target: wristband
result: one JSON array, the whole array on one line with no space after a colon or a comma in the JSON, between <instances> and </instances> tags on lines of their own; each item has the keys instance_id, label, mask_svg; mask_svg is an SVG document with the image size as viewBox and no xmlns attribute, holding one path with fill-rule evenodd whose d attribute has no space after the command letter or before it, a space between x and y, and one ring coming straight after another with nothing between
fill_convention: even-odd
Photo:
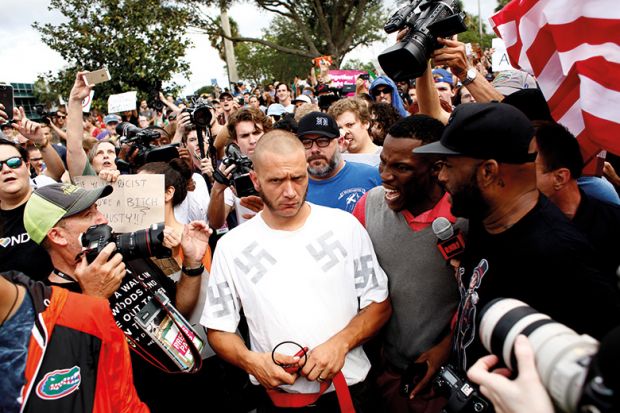
<instances>
[{"instance_id":1,"label":"wristband","mask_svg":"<svg viewBox=\"0 0 620 413\"><path fill-rule=\"evenodd\" d=\"M190 277L194 277L202 275L205 269L204 265L202 264L198 267L189 269L184 266L182 266L182 273Z\"/></svg>"}]
</instances>

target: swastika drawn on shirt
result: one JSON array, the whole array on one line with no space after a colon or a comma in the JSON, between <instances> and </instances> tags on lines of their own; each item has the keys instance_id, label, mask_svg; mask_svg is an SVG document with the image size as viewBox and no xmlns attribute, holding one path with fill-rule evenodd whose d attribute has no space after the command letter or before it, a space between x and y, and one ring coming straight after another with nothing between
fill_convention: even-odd
<instances>
[{"instance_id":1,"label":"swastika drawn on shirt","mask_svg":"<svg viewBox=\"0 0 620 413\"><path fill-rule=\"evenodd\" d=\"M210 305L221 305L221 309L214 312L214 316L220 318L231 314L233 309L233 298L232 293L229 286L227 282L216 283L216 284L209 287L207 292ZM215 295L215 291L217 291L217 296Z\"/></svg>"},{"instance_id":2,"label":"swastika drawn on shirt","mask_svg":"<svg viewBox=\"0 0 620 413\"><path fill-rule=\"evenodd\" d=\"M372 265L372 255L368 254L355 259L354 260L354 270L355 288L359 294L363 289L367 287L369 282L372 282L371 287L375 287L379 284L376 276L374 267Z\"/></svg>"},{"instance_id":3,"label":"swastika drawn on shirt","mask_svg":"<svg viewBox=\"0 0 620 413\"><path fill-rule=\"evenodd\" d=\"M313 243L307 245L306 247L310 254L317 262L322 260L325 256L329 259L323 264L322 269L323 271L327 271L337 264L340 260L334 251L338 250L343 259L347 256L347 252L338 239L332 242L327 242L328 239L334 236L334 232L330 230L316 239ZM314 243L318 244L319 248L315 248Z\"/></svg>"},{"instance_id":4,"label":"swastika drawn on shirt","mask_svg":"<svg viewBox=\"0 0 620 413\"><path fill-rule=\"evenodd\" d=\"M249 275L254 269L254 273L251 277L251 281L256 284L260 281L267 271L267 267L263 264L263 260L272 265L276 264L276 259L271 256L266 250L262 249L255 254L252 251L258 247L258 242L255 241L245 248L241 252L245 259L244 262L238 257L234 259L234 262L240 270Z\"/></svg>"}]
</instances>

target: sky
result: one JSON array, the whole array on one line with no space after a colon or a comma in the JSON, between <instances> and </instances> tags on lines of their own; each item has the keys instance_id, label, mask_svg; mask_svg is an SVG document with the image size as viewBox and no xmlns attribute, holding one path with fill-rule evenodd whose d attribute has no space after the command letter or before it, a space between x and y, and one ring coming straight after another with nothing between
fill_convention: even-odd
<instances>
[{"instance_id":1,"label":"sky","mask_svg":"<svg viewBox=\"0 0 620 413\"><path fill-rule=\"evenodd\" d=\"M62 57L42 42L38 32L31 27L33 22L48 23L58 23L63 21L63 16L58 12L48 10L48 0L2 0L2 19L0 23L0 38L4 39L0 52L0 82L16 82L33 83L38 74L50 71L56 72L67 64ZM190 64L191 76L187 79L181 76L174 77L173 81L182 86L184 95L189 94L200 87L211 84L211 79L217 79L219 86L228 85L224 63L212 47L206 35L194 33L189 35L194 45L191 49L187 50L185 58ZM260 37L263 28L267 27L271 18L269 13L257 9L245 4L233 6L229 11L229 15L238 22L241 34L250 37ZM394 34L384 42L377 42L369 47L359 48L350 53L345 60L355 58L365 61L372 61L383 50L394 42ZM496 5L497 0L463 0L466 11L472 14L478 14L478 1L480 4L483 21L487 21Z\"/></svg>"}]
</instances>

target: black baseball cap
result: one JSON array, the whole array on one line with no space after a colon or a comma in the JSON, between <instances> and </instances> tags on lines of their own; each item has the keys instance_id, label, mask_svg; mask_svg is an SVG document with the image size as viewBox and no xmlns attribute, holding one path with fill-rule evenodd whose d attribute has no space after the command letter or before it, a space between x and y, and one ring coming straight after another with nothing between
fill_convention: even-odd
<instances>
[{"instance_id":1,"label":"black baseball cap","mask_svg":"<svg viewBox=\"0 0 620 413\"><path fill-rule=\"evenodd\" d=\"M502 163L521 164L535 161L536 153L529 153L529 146L534 134L534 130L528 118L518 109L510 105L496 102L490 103L469 103L459 105L452 113L445 129L439 142L435 142L415 148L412 152L420 154L438 154L452 156L462 156L480 159L493 159Z\"/></svg>"},{"instance_id":2,"label":"black baseball cap","mask_svg":"<svg viewBox=\"0 0 620 413\"><path fill-rule=\"evenodd\" d=\"M308 114L301 118L298 124L297 136L302 137L306 135L314 134L330 138L336 138L340 136L340 132L336 121L326 113L316 111Z\"/></svg>"}]
</instances>

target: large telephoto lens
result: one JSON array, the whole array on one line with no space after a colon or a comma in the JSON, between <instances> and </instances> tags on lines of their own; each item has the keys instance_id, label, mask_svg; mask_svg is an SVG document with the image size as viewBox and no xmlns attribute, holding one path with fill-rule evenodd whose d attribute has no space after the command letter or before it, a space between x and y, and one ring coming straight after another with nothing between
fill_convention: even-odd
<instances>
[{"instance_id":1,"label":"large telephoto lens","mask_svg":"<svg viewBox=\"0 0 620 413\"><path fill-rule=\"evenodd\" d=\"M124 259L130 259L140 257L146 258L150 257L165 258L171 256L171 250L163 245L163 235L164 223L152 224L149 228L143 230L139 230L131 233L117 234L116 240L118 251L122 254Z\"/></svg>"},{"instance_id":2,"label":"large telephoto lens","mask_svg":"<svg viewBox=\"0 0 620 413\"><path fill-rule=\"evenodd\" d=\"M599 342L587 335L578 335L574 330L554 321L548 316L537 311L519 300L499 298L491 302L482 310L479 331L480 339L487 350L496 355L512 370L516 371L516 360L514 352L514 343L517 336L521 334L527 336L534 350L537 368L543 383L560 409L566 412L576 412L577 405L592 356L598 351Z\"/></svg>"}]
</instances>

